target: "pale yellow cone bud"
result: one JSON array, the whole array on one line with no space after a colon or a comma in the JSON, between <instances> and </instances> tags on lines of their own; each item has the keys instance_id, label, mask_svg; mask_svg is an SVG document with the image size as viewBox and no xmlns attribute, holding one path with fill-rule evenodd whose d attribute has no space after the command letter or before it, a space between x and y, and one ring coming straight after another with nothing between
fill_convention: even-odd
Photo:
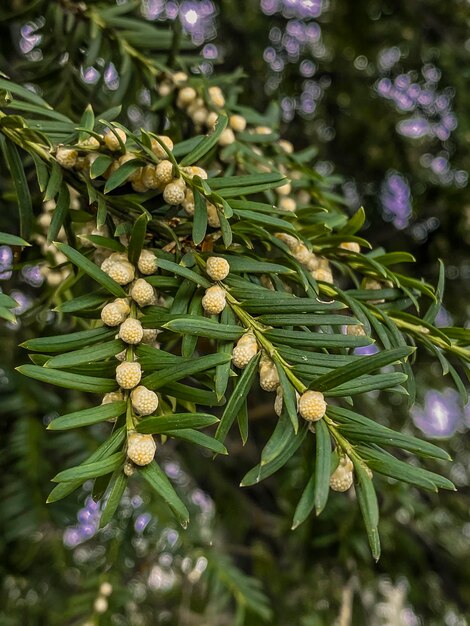
<instances>
[{"instance_id":1,"label":"pale yellow cone bud","mask_svg":"<svg viewBox=\"0 0 470 626\"><path fill-rule=\"evenodd\" d=\"M114 391L112 392L106 393L103 398L101 403L102 405L121 401L124 399L123 395L121 391Z\"/></svg>"},{"instance_id":2,"label":"pale yellow cone bud","mask_svg":"<svg viewBox=\"0 0 470 626\"><path fill-rule=\"evenodd\" d=\"M154 289L145 279L141 278L136 280L131 289L131 296L134 301L141 307L151 305L155 298L155 294Z\"/></svg>"},{"instance_id":3,"label":"pale yellow cone bud","mask_svg":"<svg viewBox=\"0 0 470 626\"><path fill-rule=\"evenodd\" d=\"M276 390L280 384L279 375L275 364L269 357L263 356L259 364L259 371L260 385L263 390L270 392Z\"/></svg>"},{"instance_id":4,"label":"pale yellow cone bud","mask_svg":"<svg viewBox=\"0 0 470 626\"><path fill-rule=\"evenodd\" d=\"M252 331L248 331L239 339L232 352L232 362L237 368L242 369L246 366L257 353L259 348L255 335Z\"/></svg>"},{"instance_id":5,"label":"pale yellow cone bud","mask_svg":"<svg viewBox=\"0 0 470 626\"><path fill-rule=\"evenodd\" d=\"M352 468L350 469L344 465L340 464L333 473L330 478L330 488L334 491L340 492L344 492L348 490L352 486L353 482L353 475Z\"/></svg>"},{"instance_id":6,"label":"pale yellow cone bud","mask_svg":"<svg viewBox=\"0 0 470 626\"><path fill-rule=\"evenodd\" d=\"M133 190L138 193L146 193L148 190L147 186L143 183L142 176L142 171L139 176L139 177L132 181L131 185Z\"/></svg>"},{"instance_id":7,"label":"pale yellow cone bud","mask_svg":"<svg viewBox=\"0 0 470 626\"><path fill-rule=\"evenodd\" d=\"M110 177L119 167L119 162L116 158L116 160L112 162L112 163L102 175L106 180L110 178Z\"/></svg>"},{"instance_id":8,"label":"pale yellow cone bud","mask_svg":"<svg viewBox=\"0 0 470 626\"><path fill-rule=\"evenodd\" d=\"M297 246L292 249L292 256L298 261L302 264L307 264L311 257L311 251L302 243L298 243Z\"/></svg>"},{"instance_id":9,"label":"pale yellow cone bud","mask_svg":"<svg viewBox=\"0 0 470 626\"><path fill-rule=\"evenodd\" d=\"M138 268L141 273L146 275L150 275L156 272L157 266L157 259L154 254L154 253L148 250L142 250L138 262Z\"/></svg>"},{"instance_id":10,"label":"pale yellow cone bud","mask_svg":"<svg viewBox=\"0 0 470 626\"><path fill-rule=\"evenodd\" d=\"M146 165L143 169L141 176L141 181L147 189L158 189L160 185L160 182L158 178L155 165Z\"/></svg>"},{"instance_id":11,"label":"pale yellow cone bud","mask_svg":"<svg viewBox=\"0 0 470 626\"><path fill-rule=\"evenodd\" d=\"M297 207L296 202L293 198L286 196L285 196L280 199L278 204L280 209L290 212L295 212L295 211Z\"/></svg>"},{"instance_id":12,"label":"pale yellow cone bud","mask_svg":"<svg viewBox=\"0 0 470 626\"><path fill-rule=\"evenodd\" d=\"M230 128L225 128L222 132L219 138L218 142L220 146L224 147L232 144L235 140L235 136L233 130Z\"/></svg>"},{"instance_id":13,"label":"pale yellow cone bud","mask_svg":"<svg viewBox=\"0 0 470 626\"><path fill-rule=\"evenodd\" d=\"M180 86L185 84L188 80L188 76L185 72L181 71L177 71L179 72L175 72L172 76L172 80L175 85Z\"/></svg>"},{"instance_id":14,"label":"pale yellow cone bud","mask_svg":"<svg viewBox=\"0 0 470 626\"><path fill-rule=\"evenodd\" d=\"M134 267L129 262L125 261L119 262L114 262L110 264L109 269L104 270L112 279L120 285L125 285L129 283L134 280L135 272Z\"/></svg>"},{"instance_id":15,"label":"pale yellow cone bud","mask_svg":"<svg viewBox=\"0 0 470 626\"><path fill-rule=\"evenodd\" d=\"M371 290L379 290L383 289L383 285L378 280L371 278L367 278L364 282L364 289Z\"/></svg>"},{"instance_id":16,"label":"pale yellow cone bud","mask_svg":"<svg viewBox=\"0 0 470 626\"><path fill-rule=\"evenodd\" d=\"M78 155L77 150L62 147L58 147L56 153L56 159L60 166L66 169L73 169L77 161Z\"/></svg>"},{"instance_id":17,"label":"pale yellow cone bud","mask_svg":"<svg viewBox=\"0 0 470 626\"><path fill-rule=\"evenodd\" d=\"M132 160L136 160L137 156L135 153L130 152L126 152L126 153L120 156L118 161L120 166ZM128 181L133 182L138 181L141 177L143 172L143 168L141 166L131 173L127 178Z\"/></svg>"},{"instance_id":18,"label":"pale yellow cone bud","mask_svg":"<svg viewBox=\"0 0 470 626\"><path fill-rule=\"evenodd\" d=\"M131 391L131 403L136 413L143 416L149 415L155 412L158 406L159 401L156 393L142 385L140 385Z\"/></svg>"},{"instance_id":19,"label":"pale yellow cone bud","mask_svg":"<svg viewBox=\"0 0 470 626\"><path fill-rule=\"evenodd\" d=\"M113 589L112 585L108 582L104 582L100 585L99 592L100 594L106 597L108 597L112 594L113 590Z\"/></svg>"},{"instance_id":20,"label":"pale yellow cone bud","mask_svg":"<svg viewBox=\"0 0 470 626\"><path fill-rule=\"evenodd\" d=\"M114 302L110 302L104 307L101 312L101 319L105 325L112 327L117 326L123 322L126 318L128 314L125 308Z\"/></svg>"},{"instance_id":21,"label":"pale yellow cone bud","mask_svg":"<svg viewBox=\"0 0 470 626\"><path fill-rule=\"evenodd\" d=\"M95 601L93 606L96 613L100 614L104 614L107 611L108 607L108 602L105 597L99 596L98 596Z\"/></svg>"},{"instance_id":22,"label":"pale yellow cone bud","mask_svg":"<svg viewBox=\"0 0 470 626\"><path fill-rule=\"evenodd\" d=\"M386 281L383 283L373 278L366 278L363 285L365 290L371 290L371 291L384 289L384 288L393 286L390 281ZM372 299L368 301L372 304L381 304L386 301L383 299Z\"/></svg>"},{"instance_id":23,"label":"pale yellow cone bud","mask_svg":"<svg viewBox=\"0 0 470 626\"><path fill-rule=\"evenodd\" d=\"M158 157L162 159L166 159L168 155L164 149L156 139L152 138L151 141L151 148L154 154ZM168 136L162 135L157 138L172 152L174 144L172 140Z\"/></svg>"},{"instance_id":24,"label":"pale yellow cone bud","mask_svg":"<svg viewBox=\"0 0 470 626\"><path fill-rule=\"evenodd\" d=\"M217 122L219 117L217 113L213 111L210 111L206 119L206 124L207 128L212 129L214 128Z\"/></svg>"},{"instance_id":25,"label":"pale yellow cone bud","mask_svg":"<svg viewBox=\"0 0 470 626\"><path fill-rule=\"evenodd\" d=\"M295 249L300 243L298 239L295 237L287 233L276 233L275 235L279 240L283 242L288 246L291 251Z\"/></svg>"},{"instance_id":26,"label":"pale yellow cone bud","mask_svg":"<svg viewBox=\"0 0 470 626\"><path fill-rule=\"evenodd\" d=\"M294 147L293 145L290 141L282 139L278 142L279 147L286 153L291 155L294 151Z\"/></svg>"},{"instance_id":27,"label":"pale yellow cone bud","mask_svg":"<svg viewBox=\"0 0 470 626\"><path fill-rule=\"evenodd\" d=\"M121 325L119 329L119 338L128 344L134 345L139 343L142 339L143 335L143 329L141 324L139 320L132 318L127 318Z\"/></svg>"},{"instance_id":28,"label":"pale yellow cone bud","mask_svg":"<svg viewBox=\"0 0 470 626\"><path fill-rule=\"evenodd\" d=\"M284 196L288 196L291 192L292 190L290 182L275 188L275 192L279 195Z\"/></svg>"},{"instance_id":29,"label":"pale yellow cone bud","mask_svg":"<svg viewBox=\"0 0 470 626\"><path fill-rule=\"evenodd\" d=\"M210 226L214 228L219 228L220 226L220 219L217 210L216 206L211 203L207 203L207 218L209 226Z\"/></svg>"},{"instance_id":30,"label":"pale yellow cone bud","mask_svg":"<svg viewBox=\"0 0 470 626\"><path fill-rule=\"evenodd\" d=\"M181 108L185 108L195 100L197 96L196 90L192 87L186 86L179 90L177 101L177 105Z\"/></svg>"},{"instance_id":31,"label":"pale yellow cone bud","mask_svg":"<svg viewBox=\"0 0 470 626\"><path fill-rule=\"evenodd\" d=\"M123 314L128 315L130 312L130 307L128 302L126 298L116 298L113 303L121 310Z\"/></svg>"},{"instance_id":32,"label":"pale yellow cone bud","mask_svg":"<svg viewBox=\"0 0 470 626\"><path fill-rule=\"evenodd\" d=\"M207 121L208 111L205 107L201 107L196 109L191 113L191 119L193 120L194 124L198 126L203 124Z\"/></svg>"},{"instance_id":33,"label":"pale yellow cone bud","mask_svg":"<svg viewBox=\"0 0 470 626\"><path fill-rule=\"evenodd\" d=\"M348 455L342 455L340 459L339 465L346 469L348 471L352 471L354 467L353 463L351 460Z\"/></svg>"},{"instance_id":34,"label":"pale yellow cone bud","mask_svg":"<svg viewBox=\"0 0 470 626\"><path fill-rule=\"evenodd\" d=\"M125 349L115 355L115 357L118 361L122 362L126 360L127 352L127 350ZM135 356L134 359L135 361Z\"/></svg>"},{"instance_id":35,"label":"pale yellow cone bud","mask_svg":"<svg viewBox=\"0 0 470 626\"><path fill-rule=\"evenodd\" d=\"M238 339L237 345L240 346L244 346L257 344L255 335L253 331L249 330L250 331L245 332L239 340Z\"/></svg>"},{"instance_id":36,"label":"pale yellow cone bud","mask_svg":"<svg viewBox=\"0 0 470 626\"><path fill-rule=\"evenodd\" d=\"M299 413L305 420L312 421L317 421L325 416L327 405L323 395L321 392L308 390L301 395L298 403Z\"/></svg>"},{"instance_id":37,"label":"pale yellow cone bud","mask_svg":"<svg viewBox=\"0 0 470 626\"><path fill-rule=\"evenodd\" d=\"M273 132L272 128L265 126L256 126L254 130L256 134L263 135L268 135L273 133Z\"/></svg>"},{"instance_id":38,"label":"pale yellow cone bud","mask_svg":"<svg viewBox=\"0 0 470 626\"><path fill-rule=\"evenodd\" d=\"M133 463L129 461L126 461L124 464L123 471L126 476L131 477L135 472L135 467Z\"/></svg>"},{"instance_id":39,"label":"pale yellow cone bud","mask_svg":"<svg viewBox=\"0 0 470 626\"><path fill-rule=\"evenodd\" d=\"M190 217L194 215L195 209L194 195L192 190L191 189L187 189L185 195L184 201L182 203L183 208L186 214Z\"/></svg>"},{"instance_id":40,"label":"pale yellow cone bud","mask_svg":"<svg viewBox=\"0 0 470 626\"><path fill-rule=\"evenodd\" d=\"M276 390L276 397L274 403L274 410L276 414L280 417L282 412L283 406L283 390L281 386L278 386Z\"/></svg>"},{"instance_id":41,"label":"pale yellow cone bud","mask_svg":"<svg viewBox=\"0 0 470 626\"><path fill-rule=\"evenodd\" d=\"M97 138L93 136L89 136L84 140L80 142L80 146L84 148L92 148L90 149L99 148L100 146L100 142Z\"/></svg>"},{"instance_id":42,"label":"pale yellow cone bud","mask_svg":"<svg viewBox=\"0 0 470 626\"><path fill-rule=\"evenodd\" d=\"M318 268L312 272L312 276L316 279L315 280L332 284L334 283L334 278L331 269Z\"/></svg>"},{"instance_id":43,"label":"pale yellow cone bud","mask_svg":"<svg viewBox=\"0 0 470 626\"><path fill-rule=\"evenodd\" d=\"M163 197L166 203L170 205L177 205L182 203L185 199L185 190L183 186L175 182L172 182L165 186L163 193Z\"/></svg>"},{"instance_id":44,"label":"pale yellow cone bud","mask_svg":"<svg viewBox=\"0 0 470 626\"><path fill-rule=\"evenodd\" d=\"M360 245L356 242L343 242L338 246L342 249L357 253L361 252L360 251Z\"/></svg>"},{"instance_id":45,"label":"pale yellow cone bud","mask_svg":"<svg viewBox=\"0 0 470 626\"><path fill-rule=\"evenodd\" d=\"M217 86L212 86L208 88L209 99L211 103L215 106L219 108L224 107L225 103L225 98L221 89Z\"/></svg>"},{"instance_id":46,"label":"pale yellow cone bud","mask_svg":"<svg viewBox=\"0 0 470 626\"><path fill-rule=\"evenodd\" d=\"M204 310L208 313L212 315L217 315L222 312L226 305L226 293L224 289L217 285L214 285L205 290L205 294L202 299L201 303Z\"/></svg>"},{"instance_id":47,"label":"pale yellow cone bud","mask_svg":"<svg viewBox=\"0 0 470 626\"><path fill-rule=\"evenodd\" d=\"M321 262L318 256L316 255L312 252L309 257L305 265L308 270L312 272L315 271L321 267Z\"/></svg>"},{"instance_id":48,"label":"pale yellow cone bud","mask_svg":"<svg viewBox=\"0 0 470 626\"><path fill-rule=\"evenodd\" d=\"M151 463L155 457L156 449L156 444L152 436L152 435L143 434L135 432L131 432L128 434L127 447L127 454L130 460L137 465L141 466L145 466Z\"/></svg>"},{"instance_id":49,"label":"pale yellow cone bud","mask_svg":"<svg viewBox=\"0 0 470 626\"><path fill-rule=\"evenodd\" d=\"M113 263L118 262L128 262L127 254L123 253L113 252L103 261L101 265L101 269L106 272Z\"/></svg>"},{"instance_id":50,"label":"pale yellow cone bud","mask_svg":"<svg viewBox=\"0 0 470 626\"><path fill-rule=\"evenodd\" d=\"M204 98L198 97L188 106L187 111L188 115L191 116L196 110L202 108L200 107L205 107L205 103L203 99Z\"/></svg>"},{"instance_id":51,"label":"pale yellow cone bud","mask_svg":"<svg viewBox=\"0 0 470 626\"><path fill-rule=\"evenodd\" d=\"M127 135L122 129L116 128L113 130L116 132L108 131L104 137L104 141L106 146L109 150L114 151L120 150L120 144L118 139L116 136L117 133L123 144L125 144L127 140Z\"/></svg>"},{"instance_id":52,"label":"pale yellow cone bud","mask_svg":"<svg viewBox=\"0 0 470 626\"><path fill-rule=\"evenodd\" d=\"M206 272L213 280L218 281L224 280L228 275L230 271L230 267L229 263L226 259L219 257L208 257L206 264Z\"/></svg>"},{"instance_id":53,"label":"pale yellow cone bud","mask_svg":"<svg viewBox=\"0 0 470 626\"><path fill-rule=\"evenodd\" d=\"M245 118L240 115L237 114L230 116L229 123L233 131L238 132L243 132L246 128L247 123Z\"/></svg>"},{"instance_id":54,"label":"pale yellow cone bud","mask_svg":"<svg viewBox=\"0 0 470 626\"><path fill-rule=\"evenodd\" d=\"M141 377L141 365L137 362L123 362L118 365L116 369L116 380L119 386L124 389L132 389L140 383Z\"/></svg>"},{"instance_id":55,"label":"pale yellow cone bud","mask_svg":"<svg viewBox=\"0 0 470 626\"><path fill-rule=\"evenodd\" d=\"M161 83L158 88L158 93L161 97L165 97L169 95L173 90L173 85L165 81L165 82Z\"/></svg>"},{"instance_id":56,"label":"pale yellow cone bud","mask_svg":"<svg viewBox=\"0 0 470 626\"><path fill-rule=\"evenodd\" d=\"M193 176L198 176L202 179L206 180L208 177L207 171L200 167L196 166L190 166L185 168L184 169L185 172L191 179L195 177Z\"/></svg>"},{"instance_id":57,"label":"pale yellow cone bud","mask_svg":"<svg viewBox=\"0 0 470 626\"><path fill-rule=\"evenodd\" d=\"M308 191L304 190L299 190L297 193L296 197L298 204L303 205L307 205L310 203L311 199L310 194Z\"/></svg>"},{"instance_id":58,"label":"pale yellow cone bud","mask_svg":"<svg viewBox=\"0 0 470 626\"><path fill-rule=\"evenodd\" d=\"M352 336L366 336L366 333L364 329L363 325L359 324L355 325L347 325L346 328L346 334Z\"/></svg>"},{"instance_id":59,"label":"pale yellow cone bud","mask_svg":"<svg viewBox=\"0 0 470 626\"><path fill-rule=\"evenodd\" d=\"M173 174L173 165L171 161L165 159L160 162L156 167L156 177L159 186L164 186L172 182L174 177Z\"/></svg>"},{"instance_id":60,"label":"pale yellow cone bud","mask_svg":"<svg viewBox=\"0 0 470 626\"><path fill-rule=\"evenodd\" d=\"M156 340L158 334L158 330L156 329L143 329L143 332L142 343L149 345L153 345Z\"/></svg>"}]
</instances>

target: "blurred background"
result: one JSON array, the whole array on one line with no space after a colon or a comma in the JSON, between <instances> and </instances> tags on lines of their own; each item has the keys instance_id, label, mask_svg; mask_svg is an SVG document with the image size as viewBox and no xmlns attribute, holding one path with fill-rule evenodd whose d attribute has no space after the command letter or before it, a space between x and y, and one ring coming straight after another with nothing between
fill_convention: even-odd
<instances>
[{"instance_id":1,"label":"blurred background","mask_svg":"<svg viewBox=\"0 0 470 626\"><path fill-rule=\"evenodd\" d=\"M417 370L419 397L410 417L400 398L368 395L361 399L363 411L403 430L441 439L455 460L447 469L459 493L424 494L404 485L381 482L383 557L377 565L372 562L356 507L344 497L332 498L325 514L290 532L290 518L301 491L309 450L264 484L243 492L237 486L241 475L257 461L258 448L231 441L232 456L215 463L186 447L167 450L163 466L191 508L193 524L183 533L150 494L127 493L116 522L98 532L99 506L90 499L90 486L65 501L45 506L50 478L62 464L76 465L102 436L99 425L83 433L45 433L45 425L56 415L81 406L82 398L52 391L16 375L12 368L25 358L16 346L40 326L54 321L54 313L38 313L45 279L33 257L15 272L12 248L0 245L0 285L18 301L18 324L2 323L2 353L0 375L0 411L2 415L1 578L0 622L6 626L124 625L221 626L228 624L419 626L464 626L470 623L470 442L467 434L470 412L438 365L422 354ZM468 192L470 153L470 3L466 0L396 2L392 0L221 0L147 0L135 3L135 11L148 21L179 24L202 56L193 69L208 77L244 70L240 102L262 111L279 109L282 133L298 147L316 146L315 169L332 180L352 213L363 204L368 215L364 235L374 244L412 252L418 261L414 273L436 283L439 257L446 263L446 305L439 313L439 325L468 325L470 316L470 201ZM87 66L55 35L49 4L71 9L72 2L47 3L16 0L4 11L0 52L0 70L20 81L41 82L41 67L75 68L76 101L71 101L55 70L44 76L42 96L78 117L87 101L119 103L134 79L104 57ZM148 125L152 112L143 93L137 97L131 87L133 101L124 103L123 124ZM252 400L254 440L261 444L270 430L262 420L269 405L262 392ZM1 230L8 230L10 190L0 171L0 189L5 210L0 218Z\"/></svg>"}]
</instances>

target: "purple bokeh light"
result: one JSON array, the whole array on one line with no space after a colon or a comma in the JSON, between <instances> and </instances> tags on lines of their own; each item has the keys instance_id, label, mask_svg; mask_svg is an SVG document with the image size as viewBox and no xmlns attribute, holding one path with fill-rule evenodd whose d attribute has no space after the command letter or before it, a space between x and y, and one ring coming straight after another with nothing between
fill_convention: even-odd
<instances>
[{"instance_id":1,"label":"purple bokeh light","mask_svg":"<svg viewBox=\"0 0 470 626\"><path fill-rule=\"evenodd\" d=\"M100 505L93 500L89 495L85 501L84 507L79 510L77 514L77 524L66 528L63 535L63 542L66 547L72 549L91 538L98 532L101 513L100 512Z\"/></svg>"},{"instance_id":2,"label":"purple bokeh light","mask_svg":"<svg viewBox=\"0 0 470 626\"><path fill-rule=\"evenodd\" d=\"M266 89L269 94L278 91L287 64L298 64L299 74L305 78L301 92L293 98L284 99L281 108L283 121L289 122L294 118L296 113L308 119L312 118L317 108L318 100L322 97L324 89L311 79L317 71L317 64L315 60L325 55L325 48L321 41L321 27L316 20L326 7L326 3L321 0L260 0L261 11L268 16L280 15L286 20L283 28L274 25L270 30L269 35L270 45L266 47L263 57L272 72L266 83ZM313 83L316 87L315 91L311 89Z\"/></svg>"},{"instance_id":3,"label":"purple bokeh light","mask_svg":"<svg viewBox=\"0 0 470 626\"><path fill-rule=\"evenodd\" d=\"M412 115L401 120L396 125L396 130L402 136L413 140L424 139L430 140L437 139L442 143L444 148L458 124L457 118L452 109L454 93L454 89L448 88L438 92L438 84L441 77L441 72L438 67L430 63L425 64L421 69L421 79L417 71L412 71L397 73L394 77L390 75L394 70L401 57L401 53L398 47L381 49L377 57L377 64L383 75L375 82L375 91L380 97L392 102L399 113L412 113ZM431 164L430 179L434 182L444 185L466 186L468 180L463 180L455 170L451 170L449 163L443 166L441 158L437 157L439 162Z\"/></svg>"},{"instance_id":4,"label":"purple bokeh light","mask_svg":"<svg viewBox=\"0 0 470 626\"><path fill-rule=\"evenodd\" d=\"M140 533L144 532L144 531L152 519L152 517L150 513L146 512L137 516L137 517L134 523L134 528L136 532Z\"/></svg>"},{"instance_id":5,"label":"purple bokeh light","mask_svg":"<svg viewBox=\"0 0 470 626\"><path fill-rule=\"evenodd\" d=\"M369 345L355 348L353 352L354 352L355 355L364 356L371 356L379 352L378 348L375 344L371 344Z\"/></svg>"},{"instance_id":6,"label":"purple bokeh light","mask_svg":"<svg viewBox=\"0 0 470 626\"><path fill-rule=\"evenodd\" d=\"M143 14L146 19L151 20L168 20L172 21L179 19L184 31L191 36L193 43L197 45L201 45L206 41L215 37L216 33L216 27L215 20L217 13L217 9L215 3L211 0L184 0L179 2L174 0L148 0L143 7Z\"/></svg>"},{"instance_id":7,"label":"purple bokeh light","mask_svg":"<svg viewBox=\"0 0 470 626\"><path fill-rule=\"evenodd\" d=\"M435 390L428 390L425 395L423 406L415 405L411 410L411 414L414 422L419 429L428 437L434 437L447 438L452 436L462 422L464 417L464 411L459 399L459 394L451 388L447 388L442 392Z\"/></svg>"},{"instance_id":8,"label":"purple bokeh light","mask_svg":"<svg viewBox=\"0 0 470 626\"><path fill-rule=\"evenodd\" d=\"M41 272L40 266L36 265L26 265L21 269L21 274L26 283L34 287L39 287L44 283L44 278Z\"/></svg>"},{"instance_id":9,"label":"purple bokeh light","mask_svg":"<svg viewBox=\"0 0 470 626\"><path fill-rule=\"evenodd\" d=\"M397 131L403 136L415 139L425 137L431 133L431 127L429 123L425 118L421 117L415 117L400 121L397 125Z\"/></svg>"},{"instance_id":10,"label":"purple bokeh light","mask_svg":"<svg viewBox=\"0 0 470 626\"><path fill-rule=\"evenodd\" d=\"M390 171L382 184L380 192L380 201L385 221L391 221L397 229L403 229L408 226L412 212L412 199L409 185L404 176L395 171Z\"/></svg>"},{"instance_id":11,"label":"purple bokeh light","mask_svg":"<svg viewBox=\"0 0 470 626\"><path fill-rule=\"evenodd\" d=\"M0 245L0 280L8 280L12 277L12 273L13 253L10 247L6 245Z\"/></svg>"}]
</instances>

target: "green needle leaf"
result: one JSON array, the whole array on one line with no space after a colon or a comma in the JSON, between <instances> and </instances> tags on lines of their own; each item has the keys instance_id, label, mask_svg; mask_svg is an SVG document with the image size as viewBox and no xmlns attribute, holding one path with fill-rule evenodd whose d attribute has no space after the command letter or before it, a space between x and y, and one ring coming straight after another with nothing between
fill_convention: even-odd
<instances>
[{"instance_id":1,"label":"green needle leaf","mask_svg":"<svg viewBox=\"0 0 470 626\"><path fill-rule=\"evenodd\" d=\"M148 465L139 469L139 473L146 481L169 506L180 524L186 529L189 521L189 513L186 507L176 493L166 475L161 469L155 461Z\"/></svg>"}]
</instances>

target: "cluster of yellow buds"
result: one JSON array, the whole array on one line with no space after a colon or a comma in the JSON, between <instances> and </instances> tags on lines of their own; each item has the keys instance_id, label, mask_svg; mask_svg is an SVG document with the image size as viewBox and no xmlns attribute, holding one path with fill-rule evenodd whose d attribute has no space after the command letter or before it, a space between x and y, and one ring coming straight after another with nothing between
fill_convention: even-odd
<instances>
[{"instance_id":1,"label":"cluster of yellow buds","mask_svg":"<svg viewBox=\"0 0 470 626\"><path fill-rule=\"evenodd\" d=\"M223 91L219 86L213 85L208 88L206 92L200 92L190 84L188 75L183 72L177 72L172 75L166 77L158 89L161 96L168 96L171 92L176 92L176 106L185 111L198 131L205 129L209 131L215 128L220 112L224 109L226 100ZM235 141L235 133L244 132L247 126L247 120L240 114L232 114L229 118L229 124L222 132L219 138L219 144L222 148L231 144ZM256 132L257 128L251 131Z\"/></svg>"},{"instance_id":2,"label":"cluster of yellow buds","mask_svg":"<svg viewBox=\"0 0 470 626\"><path fill-rule=\"evenodd\" d=\"M176 106L181 109L185 110L197 129L199 130L205 127L209 129L213 128L217 120L218 116L217 112L213 110L209 110L208 106L218 109L222 109L225 104L225 99L221 90L219 87L208 87L206 100L203 93L199 94L197 90L189 84L189 76L184 72L179 71L172 74L167 74L163 81L158 85L158 91L161 96L165 97L174 92L176 96Z\"/></svg>"},{"instance_id":3,"label":"cluster of yellow buds","mask_svg":"<svg viewBox=\"0 0 470 626\"><path fill-rule=\"evenodd\" d=\"M245 333L238 341L232 352L232 362L237 368L242 369L246 367L253 357L257 354L259 347L254 333L250 330Z\"/></svg>"},{"instance_id":4,"label":"cluster of yellow buds","mask_svg":"<svg viewBox=\"0 0 470 626\"><path fill-rule=\"evenodd\" d=\"M168 152L173 150L173 141L166 134L150 138L151 149L158 161L138 168L129 174L127 180L136 192L141 193L154 189L162 191L165 202L172 205L177 205L182 203L185 197L186 189L186 183L174 170L173 164L168 158ZM104 148L113 153L120 152L126 144L128 135L120 128L113 128L98 140L94 136L72 147L59 146L56 151L56 160L63 168L81 170L90 168L99 155L99 149ZM103 174L104 179L108 179L116 170L126 163L137 159L140 155L135 152L127 151L116 158ZM84 150L84 157L80 154Z\"/></svg>"},{"instance_id":5,"label":"cluster of yellow buds","mask_svg":"<svg viewBox=\"0 0 470 626\"><path fill-rule=\"evenodd\" d=\"M276 233L276 237L285 243L289 248L293 257L307 269L316 280L332 284L334 281L332 270L328 260L324 257L319 257L304 244L295 237L286 233Z\"/></svg>"},{"instance_id":6,"label":"cluster of yellow buds","mask_svg":"<svg viewBox=\"0 0 470 626\"><path fill-rule=\"evenodd\" d=\"M100 148L104 148L112 152L121 151L127 140L127 135L121 128L114 128L109 130L103 135L96 136L91 135L86 139L81 141L72 147L69 146L59 145L56 150L55 157L59 165L65 169L75 169L80 171L85 169L89 169L98 156ZM110 174L121 164L118 159L111 167Z\"/></svg>"},{"instance_id":7,"label":"cluster of yellow buds","mask_svg":"<svg viewBox=\"0 0 470 626\"><path fill-rule=\"evenodd\" d=\"M340 492L345 492L353 485L353 463L347 455L342 456L338 465L330 477L330 486L332 490Z\"/></svg>"},{"instance_id":8,"label":"cluster of yellow buds","mask_svg":"<svg viewBox=\"0 0 470 626\"><path fill-rule=\"evenodd\" d=\"M145 277L157 272L158 260L150 250L143 250L135 267L124 253L113 253L101 263L101 269L121 285L127 285L128 295L124 298L117 298L104 306L101 312L101 319L106 326L119 327L117 336L129 347L115 356L119 363L116 368L116 381L121 389L105 394L101 404L125 400L128 396L134 413L140 417L151 415L157 410L159 402L157 393L140 384L142 377L142 367L133 351L132 347L141 343L154 344L158 333L157 329L144 329L139 318L141 308L157 302L155 290ZM135 465L145 466L153 460L157 446L152 436L140 434L131 429L128 433L127 450L127 458L123 470L126 475L130 476L134 473Z\"/></svg>"}]
</instances>

